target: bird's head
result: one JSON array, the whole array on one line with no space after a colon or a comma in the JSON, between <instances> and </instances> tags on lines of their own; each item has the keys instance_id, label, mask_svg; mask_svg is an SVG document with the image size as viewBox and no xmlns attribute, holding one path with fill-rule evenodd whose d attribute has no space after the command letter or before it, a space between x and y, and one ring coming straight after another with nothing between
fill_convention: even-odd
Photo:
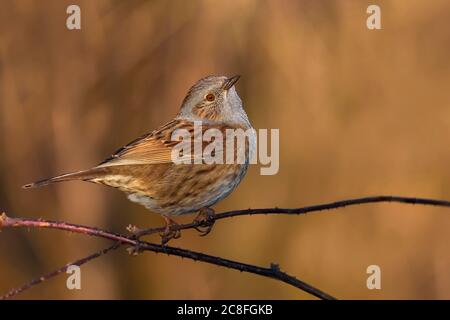
<instances>
[{"instance_id":1,"label":"bird's head","mask_svg":"<svg viewBox=\"0 0 450 320\"><path fill-rule=\"evenodd\" d=\"M249 121L243 109L242 102L235 89L235 84L241 77L237 75L229 78L224 76L209 76L199 80L191 87L183 101L178 118L189 120L196 120L212 122L234 122L238 123L244 120Z\"/></svg>"}]
</instances>

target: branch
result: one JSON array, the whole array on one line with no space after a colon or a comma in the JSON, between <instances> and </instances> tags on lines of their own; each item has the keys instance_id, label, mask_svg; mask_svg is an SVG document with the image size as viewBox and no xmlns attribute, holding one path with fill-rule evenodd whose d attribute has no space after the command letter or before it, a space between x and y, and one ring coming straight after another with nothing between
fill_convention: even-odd
<instances>
[{"instance_id":1,"label":"branch","mask_svg":"<svg viewBox=\"0 0 450 320\"><path fill-rule=\"evenodd\" d=\"M273 264L268 268L242 263L189 250L155 244L132 238L135 236L126 236L91 227L61 222L38 219L12 218L3 213L0 219L0 228L47 228L56 229L103 238L115 241L114 245L75 262L73 264L80 265L100 256L121 245L125 245L132 246L130 252L135 253L145 251L151 251L159 253L164 253L207 263L241 271L256 274L278 280L293 286L321 299L332 300L336 298L300 280L281 271L277 265ZM11 290L0 299L5 299L13 296L29 288L61 273L65 271L70 264L66 264L65 266L44 276L32 281L24 286Z\"/></svg>"},{"instance_id":2,"label":"branch","mask_svg":"<svg viewBox=\"0 0 450 320\"><path fill-rule=\"evenodd\" d=\"M371 203L388 202L392 202L410 204L426 205L435 206L450 207L450 201L420 198L393 196L375 196L371 197L366 197L344 200L323 204L309 206L298 208L269 208L251 209L237 210L220 213L213 216L211 218L213 222L227 218L246 215L269 214L293 214L298 215L335 209L351 206ZM180 230L196 228L202 226L202 222L198 221L194 221L190 223L175 225L170 228L173 230ZM140 237L146 235L163 232L165 228L163 227L142 230L138 230L135 236Z\"/></svg>"},{"instance_id":3,"label":"branch","mask_svg":"<svg viewBox=\"0 0 450 320\"><path fill-rule=\"evenodd\" d=\"M33 280L26 284L20 287L14 288L2 296L0 296L0 300L8 299L32 287L52 278L62 273L66 272L69 266L74 265L80 266L94 259L106 254L110 251L114 250L120 247L121 242L117 242L112 245L90 255L76 261L70 262L56 270L42 276Z\"/></svg>"},{"instance_id":4,"label":"branch","mask_svg":"<svg viewBox=\"0 0 450 320\"><path fill-rule=\"evenodd\" d=\"M322 299L334 299L333 297L283 272L273 263L270 268L260 267L233 261L188 250L158 245L139 240L141 236L164 231L164 227L140 230L134 236L126 236L106 231L96 228L77 225L63 222L49 221L38 219L29 219L11 218L3 214L0 218L0 227L21 227L52 228L104 238L115 241L114 245L92 254L84 258L65 265L57 270L32 281L21 287L12 290L0 298L3 299L11 297L59 274L66 271L67 267L71 265L81 265L105 254L123 245L131 246L132 251L146 251L161 252L230 268L260 275L282 281ZM339 201L330 203L297 208L272 208L237 210L217 214L211 217L212 222L222 219L245 215L264 214L304 214L362 204L384 202L391 202L450 207L450 201L419 198L392 196L373 196ZM191 223L172 226L172 230L195 229L204 224L200 221L195 221Z\"/></svg>"}]
</instances>

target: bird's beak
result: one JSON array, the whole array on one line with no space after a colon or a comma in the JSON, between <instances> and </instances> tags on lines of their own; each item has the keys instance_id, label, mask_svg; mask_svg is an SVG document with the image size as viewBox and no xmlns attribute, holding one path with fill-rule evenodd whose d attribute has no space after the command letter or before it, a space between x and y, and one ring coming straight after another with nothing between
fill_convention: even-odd
<instances>
[{"instance_id":1,"label":"bird's beak","mask_svg":"<svg viewBox=\"0 0 450 320\"><path fill-rule=\"evenodd\" d=\"M240 75L236 75L232 77L227 79L224 84L223 87L224 90L228 90L240 79Z\"/></svg>"}]
</instances>

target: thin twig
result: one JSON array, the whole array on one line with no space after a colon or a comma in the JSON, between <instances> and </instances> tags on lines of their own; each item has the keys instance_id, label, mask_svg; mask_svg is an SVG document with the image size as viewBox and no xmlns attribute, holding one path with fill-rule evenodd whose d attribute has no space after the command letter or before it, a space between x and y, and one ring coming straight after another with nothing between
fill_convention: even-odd
<instances>
[{"instance_id":1,"label":"thin twig","mask_svg":"<svg viewBox=\"0 0 450 320\"><path fill-rule=\"evenodd\" d=\"M20 287L15 288L11 290L7 293L2 296L0 296L0 300L8 299L22 292L31 288L32 287L50 279L62 273L66 272L69 266L74 265L80 266L94 259L106 254L110 251L114 250L120 247L121 243L117 242L112 245L83 258L72 262L70 262L58 269L53 271L33 280L26 284Z\"/></svg>"},{"instance_id":2,"label":"thin twig","mask_svg":"<svg viewBox=\"0 0 450 320\"><path fill-rule=\"evenodd\" d=\"M210 218L215 221L238 216L264 214L293 214L298 215L335 209L351 206L371 203L388 202L393 202L409 204L414 204L435 206L450 207L450 201L420 198L393 196L375 196L371 197L366 197L344 200L323 204L309 206L298 208L271 208L249 209L230 211L216 214ZM189 223L170 226L173 231L179 230L190 229L199 227L202 223L198 221L194 221ZM166 227L160 227L137 231L137 237L163 232Z\"/></svg>"},{"instance_id":3,"label":"thin twig","mask_svg":"<svg viewBox=\"0 0 450 320\"><path fill-rule=\"evenodd\" d=\"M119 244L131 246L133 253L144 251L151 251L159 253L164 253L216 265L275 279L284 282L319 298L330 300L336 298L316 288L281 271L278 266L273 264L268 268L251 265L201 253L185 249L171 247L147 242L131 238L134 236L126 236L95 228L80 225L70 224L65 222L49 221L38 219L12 218L3 213L0 219L0 228L50 228L104 238L115 241L115 244L107 250L92 255L86 258L76 261L84 263L93 259L103 254L112 249ZM29 283L22 287L10 290L6 295L0 297L0 299L9 298L31 287L59 274L67 268L70 264L61 268Z\"/></svg>"},{"instance_id":4,"label":"thin twig","mask_svg":"<svg viewBox=\"0 0 450 320\"><path fill-rule=\"evenodd\" d=\"M169 254L191 259L195 261L200 261L244 272L256 274L284 282L323 300L336 300L336 298L286 273L281 271L278 265L272 263L269 268L252 265L234 261L189 250L154 244L142 241L138 246L138 250L145 250Z\"/></svg>"},{"instance_id":5,"label":"thin twig","mask_svg":"<svg viewBox=\"0 0 450 320\"><path fill-rule=\"evenodd\" d=\"M81 265L113 250L124 244L143 250L158 252L162 252L205 262L247 272L253 273L283 281L322 299L333 299L333 297L283 272L274 264L269 268L260 267L241 263L188 250L158 245L139 240L140 236L151 234L164 231L164 227L155 228L144 230L139 230L135 236L125 236L95 228L80 226L68 223L38 219L29 219L9 218L5 214L0 217L0 227L24 227L51 228L86 234L92 236L101 237L116 241L113 245L79 260L68 264L21 287L12 290L0 298L5 299L13 296L63 272L71 265ZM212 222L219 220L236 216L260 214L303 214L339 208L354 205L382 202L392 202L450 207L450 201L419 198L392 196L373 196L339 201L330 203L298 208L274 208L252 209L225 212L217 214L212 217ZM202 227L202 222L195 221L190 223L173 226L173 230L180 230Z\"/></svg>"}]
</instances>

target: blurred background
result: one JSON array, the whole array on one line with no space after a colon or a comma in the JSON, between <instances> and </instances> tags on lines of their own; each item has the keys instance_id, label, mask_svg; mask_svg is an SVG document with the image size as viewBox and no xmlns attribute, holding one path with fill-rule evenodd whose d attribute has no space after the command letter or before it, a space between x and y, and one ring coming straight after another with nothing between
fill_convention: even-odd
<instances>
[{"instance_id":1,"label":"blurred background","mask_svg":"<svg viewBox=\"0 0 450 320\"><path fill-rule=\"evenodd\" d=\"M162 218L129 201L117 190L83 182L63 183L36 190L22 190L20 186L31 181L95 165L125 143L165 123L175 115L188 88L200 78L210 74L243 75L236 87L255 128L280 128L280 171L275 176L261 176L256 164L233 194L214 207L218 211L262 207L297 207L356 197L383 194L450 199L450 61L450 2L444 0L378 1L198 1L124 1L114 0L74 1L2 0L0 18L0 207L10 215L60 220L123 232L128 224L144 227L162 226ZM371 204L304 216L251 216L220 221L205 239L193 231L188 231L170 244L261 266L278 263L283 270L339 298L384 299L450 299L450 213L448 209L397 204ZM132 258L123 248L83 266L80 290L67 290L65 274L23 293L17 298L70 299L210 299L308 299L312 297L280 282L180 258L147 253ZM0 294L107 245L108 241L59 231L14 229L0 232ZM72 3L81 6L81 32L66 29L66 7ZM382 30L366 29L367 5L376 4L381 6ZM381 267L381 290L366 289L366 268L373 263ZM186 223L194 216L177 219Z\"/></svg>"}]
</instances>

